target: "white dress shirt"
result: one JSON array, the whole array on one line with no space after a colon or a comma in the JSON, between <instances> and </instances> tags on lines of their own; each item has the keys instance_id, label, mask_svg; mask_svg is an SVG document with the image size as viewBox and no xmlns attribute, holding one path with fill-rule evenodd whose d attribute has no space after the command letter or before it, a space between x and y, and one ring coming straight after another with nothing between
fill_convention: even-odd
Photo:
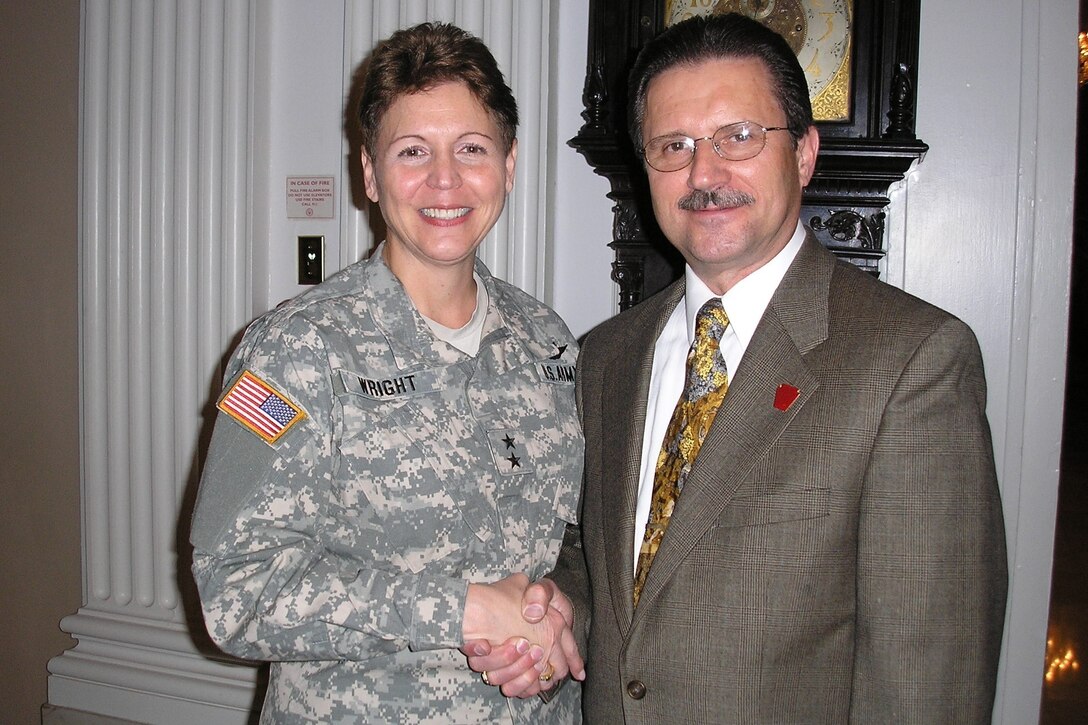
<instances>
[{"instance_id":1,"label":"white dress shirt","mask_svg":"<svg viewBox=\"0 0 1088 725\"><path fill-rule=\"evenodd\" d=\"M666 323L655 345L642 448L638 496L635 515L634 564L636 569L650 508L657 460L674 409L683 391L686 371L686 357L694 339L695 319L702 306L715 295L688 265L685 269L685 294ZM731 380L770 300L799 250L805 237L804 227L798 222L797 228L787 245L772 259L737 283L720 298L730 322L719 345Z\"/></svg>"}]
</instances>

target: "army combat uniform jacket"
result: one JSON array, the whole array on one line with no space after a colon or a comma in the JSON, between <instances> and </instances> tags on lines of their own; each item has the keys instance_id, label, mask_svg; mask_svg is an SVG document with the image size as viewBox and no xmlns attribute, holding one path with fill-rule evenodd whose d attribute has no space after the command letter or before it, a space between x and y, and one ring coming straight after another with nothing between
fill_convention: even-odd
<instances>
[{"instance_id":1,"label":"army combat uniform jacket","mask_svg":"<svg viewBox=\"0 0 1088 725\"><path fill-rule=\"evenodd\" d=\"M470 670L459 651L468 582L491 582L518 571L537 579L554 566L566 522L576 520L583 450L573 393L576 344L563 322L548 307L475 266L490 298L479 350L473 358L436 338L384 261L380 251L252 323L230 362L192 525L193 568L209 633L224 651L245 658L273 661L261 722L288 723L475 722L573 722L578 716L579 687L568 685L550 702L507 699Z\"/></svg>"}]
</instances>

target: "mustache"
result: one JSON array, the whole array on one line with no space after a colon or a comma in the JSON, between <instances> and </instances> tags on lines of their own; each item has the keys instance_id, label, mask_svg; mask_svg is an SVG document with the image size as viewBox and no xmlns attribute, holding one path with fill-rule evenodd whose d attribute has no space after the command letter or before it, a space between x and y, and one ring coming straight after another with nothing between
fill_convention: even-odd
<instances>
[{"instance_id":1,"label":"mustache","mask_svg":"<svg viewBox=\"0 0 1088 725\"><path fill-rule=\"evenodd\" d=\"M735 190L697 190L692 191L678 201L678 206L681 210L692 211L697 211L709 208L733 208L754 203L754 197L744 192Z\"/></svg>"}]
</instances>

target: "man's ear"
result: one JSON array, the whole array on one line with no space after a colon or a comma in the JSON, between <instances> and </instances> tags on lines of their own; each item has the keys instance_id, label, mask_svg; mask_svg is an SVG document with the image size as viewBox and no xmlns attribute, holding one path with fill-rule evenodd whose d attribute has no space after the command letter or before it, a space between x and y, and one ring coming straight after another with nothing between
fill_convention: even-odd
<instances>
[{"instance_id":1,"label":"man's ear","mask_svg":"<svg viewBox=\"0 0 1088 725\"><path fill-rule=\"evenodd\" d=\"M802 188L807 186L814 172L816 160L818 154L820 141L818 132L815 126L809 126L804 136L798 140L796 150L799 180Z\"/></svg>"}]
</instances>

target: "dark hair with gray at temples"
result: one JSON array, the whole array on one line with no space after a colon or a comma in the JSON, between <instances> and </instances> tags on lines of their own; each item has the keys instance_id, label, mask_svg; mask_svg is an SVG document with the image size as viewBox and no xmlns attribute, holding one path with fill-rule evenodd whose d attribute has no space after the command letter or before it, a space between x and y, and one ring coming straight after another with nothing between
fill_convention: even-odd
<instances>
[{"instance_id":1,"label":"dark hair with gray at temples","mask_svg":"<svg viewBox=\"0 0 1088 725\"><path fill-rule=\"evenodd\" d=\"M761 60L772 76L775 95L786 116L789 133L795 146L813 123L813 119L806 78L794 52L783 37L754 20L736 13L708 17L695 17L675 24L647 43L637 57L629 77L629 132L636 148L643 148L642 125L645 117L647 88L651 80L663 72L679 65L694 65L706 61L735 58L753 58Z\"/></svg>"},{"instance_id":2,"label":"dark hair with gray at temples","mask_svg":"<svg viewBox=\"0 0 1088 725\"><path fill-rule=\"evenodd\" d=\"M463 83L493 118L499 129L504 151L510 151L516 132L518 117L516 102L492 53L480 39L458 27L443 23L424 23L397 31L377 46L370 57L364 78L359 107L362 145L371 158L375 156L378 131L385 113L400 97L420 92L448 83Z\"/></svg>"}]
</instances>

